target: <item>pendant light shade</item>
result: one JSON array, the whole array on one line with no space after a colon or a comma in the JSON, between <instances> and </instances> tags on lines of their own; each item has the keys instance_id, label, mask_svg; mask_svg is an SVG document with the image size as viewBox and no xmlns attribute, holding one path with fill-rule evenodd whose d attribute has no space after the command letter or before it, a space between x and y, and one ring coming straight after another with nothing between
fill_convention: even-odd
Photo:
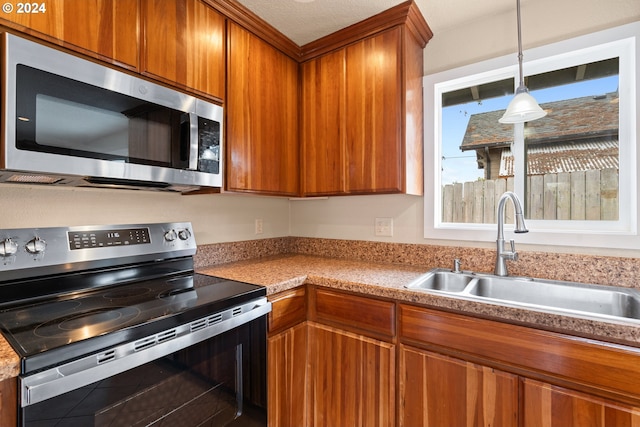
<instances>
[{"instance_id":1,"label":"pendant light shade","mask_svg":"<svg viewBox=\"0 0 640 427\"><path fill-rule=\"evenodd\" d=\"M518 53L519 73L520 81L514 97L509 104L504 114L499 120L500 123L509 124L523 123L541 118L547 114L538 104L534 97L530 95L528 90L524 83L522 46L521 25L520 0L517 0L517 17L518 39Z\"/></svg>"},{"instance_id":2,"label":"pendant light shade","mask_svg":"<svg viewBox=\"0 0 640 427\"><path fill-rule=\"evenodd\" d=\"M503 116L499 119L499 123L508 124L522 123L535 120L544 117L547 113L538 104L534 97L530 95L528 89L523 85L516 90L516 94L509 104Z\"/></svg>"}]
</instances>

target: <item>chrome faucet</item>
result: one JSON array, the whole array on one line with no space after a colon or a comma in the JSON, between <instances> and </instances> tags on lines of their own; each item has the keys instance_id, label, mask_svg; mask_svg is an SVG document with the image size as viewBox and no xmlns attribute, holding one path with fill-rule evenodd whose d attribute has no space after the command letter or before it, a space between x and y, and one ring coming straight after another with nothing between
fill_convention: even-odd
<instances>
[{"instance_id":1,"label":"chrome faucet","mask_svg":"<svg viewBox=\"0 0 640 427\"><path fill-rule=\"evenodd\" d=\"M457 259L454 259L454 266L452 272L455 273L460 273L462 272L460 268L461 266L461 261L459 258L455 258Z\"/></svg>"},{"instance_id":2,"label":"chrome faucet","mask_svg":"<svg viewBox=\"0 0 640 427\"><path fill-rule=\"evenodd\" d=\"M496 242L497 246L497 250L494 274L498 276L508 276L506 260L517 261L518 255L515 249L515 241L510 239L510 251L505 250L504 229L504 207L507 199L511 199L514 206L515 214L515 233L526 233L528 230L525 225L522 207L520 201L515 193L508 191L503 193L498 203L497 214L497 238Z\"/></svg>"}]
</instances>

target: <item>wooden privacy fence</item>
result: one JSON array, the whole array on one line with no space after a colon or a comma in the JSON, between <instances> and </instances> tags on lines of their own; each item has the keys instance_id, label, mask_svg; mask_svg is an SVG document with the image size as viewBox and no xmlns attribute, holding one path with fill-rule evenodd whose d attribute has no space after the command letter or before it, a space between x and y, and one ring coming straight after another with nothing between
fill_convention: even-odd
<instances>
[{"instance_id":1,"label":"wooden privacy fence","mask_svg":"<svg viewBox=\"0 0 640 427\"><path fill-rule=\"evenodd\" d=\"M618 220L618 169L604 169L529 176L527 180L528 198L525 202L526 219L563 220ZM442 222L473 223L496 223L496 212L497 204L502 193L513 190L513 178L503 178L494 180L481 180L470 182L443 185ZM511 222L513 212L511 204L507 202L506 219Z\"/></svg>"}]
</instances>

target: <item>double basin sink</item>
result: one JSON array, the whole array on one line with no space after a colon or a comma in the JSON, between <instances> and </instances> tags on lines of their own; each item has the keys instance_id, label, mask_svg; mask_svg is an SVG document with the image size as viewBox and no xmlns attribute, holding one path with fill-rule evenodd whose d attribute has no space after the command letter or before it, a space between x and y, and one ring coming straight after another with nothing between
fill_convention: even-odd
<instances>
[{"instance_id":1,"label":"double basin sink","mask_svg":"<svg viewBox=\"0 0 640 427\"><path fill-rule=\"evenodd\" d=\"M455 272L445 269L433 269L406 285L409 289L447 295L507 306L514 306L563 314L576 315L597 320L618 320L628 322L640 322L640 291L627 288L517 277L504 277L486 274L467 272Z\"/></svg>"}]
</instances>

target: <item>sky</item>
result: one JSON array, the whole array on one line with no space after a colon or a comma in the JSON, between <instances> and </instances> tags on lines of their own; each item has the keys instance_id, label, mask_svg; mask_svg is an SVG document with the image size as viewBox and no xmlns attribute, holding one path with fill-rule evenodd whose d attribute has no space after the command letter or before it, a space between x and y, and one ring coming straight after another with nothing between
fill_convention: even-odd
<instances>
[{"instance_id":1,"label":"sky","mask_svg":"<svg viewBox=\"0 0 640 427\"><path fill-rule=\"evenodd\" d=\"M442 152L443 158L441 162L442 171L441 180L442 184L473 181L483 177L483 170L477 168L476 156L474 151L461 152L459 148L462 142L470 116L474 114L504 109L506 108L513 95L488 99L480 101L446 107L442 109L442 140L443 148ZM618 86L618 75L604 78L584 81L571 84L533 91L531 93L539 103L544 103L586 96L599 95L616 91Z\"/></svg>"}]
</instances>

